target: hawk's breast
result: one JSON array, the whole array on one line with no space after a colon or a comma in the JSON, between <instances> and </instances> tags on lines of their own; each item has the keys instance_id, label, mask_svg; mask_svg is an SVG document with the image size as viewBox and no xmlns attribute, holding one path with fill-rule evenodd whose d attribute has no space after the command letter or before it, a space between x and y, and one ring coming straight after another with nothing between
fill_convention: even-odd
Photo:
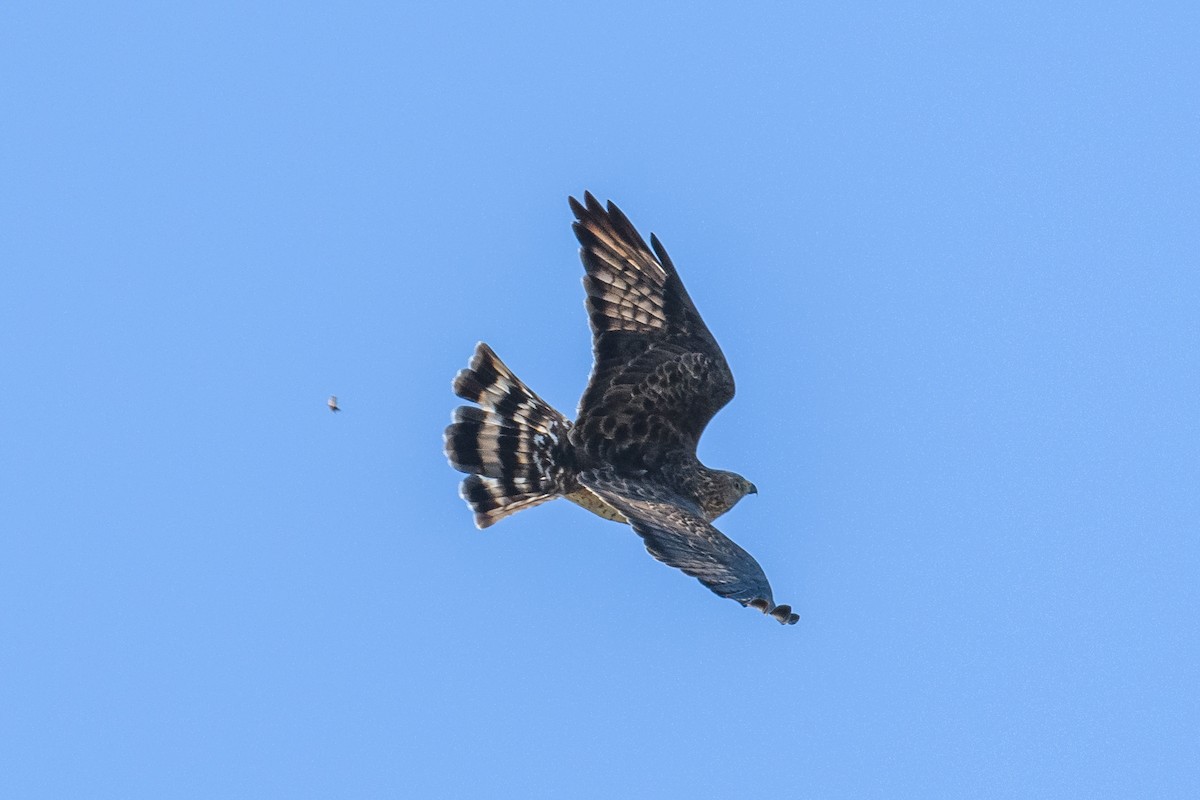
<instances>
[{"instance_id":1,"label":"hawk's breast","mask_svg":"<svg viewBox=\"0 0 1200 800\"><path fill-rule=\"evenodd\" d=\"M582 487L569 494L563 495L566 499L603 518L628 525L628 520L616 509L587 488Z\"/></svg>"}]
</instances>

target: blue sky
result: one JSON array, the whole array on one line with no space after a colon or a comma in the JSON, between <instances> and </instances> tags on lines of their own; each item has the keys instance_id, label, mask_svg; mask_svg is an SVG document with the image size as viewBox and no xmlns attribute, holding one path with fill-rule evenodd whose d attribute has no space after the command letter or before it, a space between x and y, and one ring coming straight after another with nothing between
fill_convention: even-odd
<instances>
[{"instance_id":1,"label":"blue sky","mask_svg":"<svg viewBox=\"0 0 1200 800\"><path fill-rule=\"evenodd\" d=\"M0 795L7 797L1194 797L1200 784L1199 635L1200 487L1200 15L1193 4L745 4L738 10L665 5L105 4L16 3L0 28L0 264L0 371L8 401L0 436ZM731 362L740 393L707 430L700 457L748 476L761 490L720 520L722 529L754 554L801 624L782 629L653 561L632 533L561 501L475 531L439 441L455 404L449 381L484 339L542 396L571 414L586 379L591 356L567 196L588 190L618 202L644 234L658 233Z\"/></svg>"}]
</instances>

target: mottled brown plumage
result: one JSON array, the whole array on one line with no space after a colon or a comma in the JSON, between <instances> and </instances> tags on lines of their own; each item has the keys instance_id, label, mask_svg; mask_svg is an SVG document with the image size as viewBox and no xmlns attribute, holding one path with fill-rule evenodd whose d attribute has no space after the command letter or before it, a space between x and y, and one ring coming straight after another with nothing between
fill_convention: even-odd
<instances>
[{"instance_id":1,"label":"mottled brown plumage","mask_svg":"<svg viewBox=\"0 0 1200 800\"><path fill-rule=\"evenodd\" d=\"M445 451L453 467L468 473L461 492L475 513L476 523L481 529L518 510L562 496L606 518L631 524L655 558L696 578L716 593L767 613L786 625L798 621L788 605L775 606L769 584L758 562L710 524L755 487L738 474L706 467L696 458L697 443L709 421L734 395L734 380L722 352L700 316L661 244L653 235L649 247L622 212L612 202L605 208L588 192L582 203L570 198L585 274L586 305L593 334L594 365L574 425L533 393L481 342L470 364L454 381L454 393L483 407L460 407L445 434Z\"/></svg>"}]
</instances>

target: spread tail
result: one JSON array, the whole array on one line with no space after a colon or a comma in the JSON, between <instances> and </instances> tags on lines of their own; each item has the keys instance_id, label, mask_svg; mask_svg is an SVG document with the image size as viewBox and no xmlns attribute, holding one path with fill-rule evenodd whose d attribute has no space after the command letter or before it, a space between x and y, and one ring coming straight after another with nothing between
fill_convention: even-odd
<instances>
[{"instance_id":1,"label":"spread tail","mask_svg":"<svg viewBox=\"0 0 1200 800\"><path fill-rule=\"evenodd\" d=\"M570 422L522 383L503 363L487 345L480 342L467 368L459 372L453 383L454 394L481 407L461 406L455 410L452 424L444 431L445 453L452 467L470 475L462 482L461 495L473 510L477 527L484 528L511 514L559 496L563 460Z\"/></svg>"}]
</instances>

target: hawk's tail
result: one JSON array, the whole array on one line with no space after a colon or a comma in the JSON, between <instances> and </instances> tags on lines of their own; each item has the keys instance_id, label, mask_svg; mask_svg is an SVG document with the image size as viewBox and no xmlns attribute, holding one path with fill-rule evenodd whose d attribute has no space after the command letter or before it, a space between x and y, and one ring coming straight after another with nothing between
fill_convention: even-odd
<instances>
[{"instance_id":1,"label":"hawk's tail","mask_svg":"<svg viewBox=\"0 0 1200 800\"><path fill-rule=\"evenodd\" d=\"M452 424L445 431L445 454L453 467L470 475L462 482L461 495L474 512L476 525L482 529L513 513L557 497L570 422L522 383L503 363L486 344L480 342L467 368L459 372L452 385L456 396L477 403L481 408L462 406L455 410Z\"/></svg>"}]
</instances>

